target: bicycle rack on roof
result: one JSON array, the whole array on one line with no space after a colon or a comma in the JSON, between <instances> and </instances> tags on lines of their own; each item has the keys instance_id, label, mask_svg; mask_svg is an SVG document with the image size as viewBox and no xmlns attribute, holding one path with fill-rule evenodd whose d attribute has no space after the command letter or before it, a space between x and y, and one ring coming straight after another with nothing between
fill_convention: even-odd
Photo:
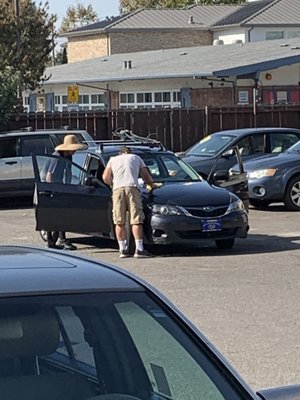
<instances>
[{"instance_id":1,"label":"bicycle rack on roof","mask_svg":"<svg viewBox=\"0 0 300 400\"><path fill-rule=\"evenodd\" d=\"M118 140L114 139L88 141L84 141L84 143L95 143L98 145L99 151L102 151L105 146L120 145L127 146L125 145L138 146L159 147L160 150L165 150L165 147L161 143L161 142L156 139L151 138L151 134L146 137L139 136L135 134L131 131L126 129L117 129L111 133L113 136L119 138Z\"/></svg>"}]
</instances>

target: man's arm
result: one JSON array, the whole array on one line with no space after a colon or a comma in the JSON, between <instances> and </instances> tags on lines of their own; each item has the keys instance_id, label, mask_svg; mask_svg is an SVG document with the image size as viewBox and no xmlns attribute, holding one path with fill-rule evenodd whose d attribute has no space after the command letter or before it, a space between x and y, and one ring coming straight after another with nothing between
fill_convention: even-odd
<instances>
[{"instance_id":1,"label":"man's arm","mask_svg":"<svg viewBox=\"0 0 300 400\"><path fill-rule=\"evenodd\" d=\"M149 185L152 189L154 185L154 183L152 177L149 172L147 167L145 166L140 168L140 174L143 179L147 185Z\"/></svg>"},{"instance_id":2,"label":"man's arm","mask_svg":"<svg viewBox=\"0 0 300 400\"><path fill-rule=\"evenodd\" d=\"M111 186L112 184L112 169L108 166L107 166L104 171L102 177L103 181L108 185Z\"/></svg>"}]
</instances>

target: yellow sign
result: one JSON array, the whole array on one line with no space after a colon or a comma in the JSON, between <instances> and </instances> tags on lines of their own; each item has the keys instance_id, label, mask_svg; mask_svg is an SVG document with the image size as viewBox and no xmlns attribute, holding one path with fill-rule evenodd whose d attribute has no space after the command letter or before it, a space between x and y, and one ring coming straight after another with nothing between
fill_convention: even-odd
<instances>
[{"instance_id":1,"label":"yellow sign","mask_svg":"<svg viewBox=\"0 0 300 400\"><path fill-rule=\"evenodd\" d=\"M68 87L68 103L78 103L79 101L79 87L75 85Z\"/></svg>"}]
</instances>

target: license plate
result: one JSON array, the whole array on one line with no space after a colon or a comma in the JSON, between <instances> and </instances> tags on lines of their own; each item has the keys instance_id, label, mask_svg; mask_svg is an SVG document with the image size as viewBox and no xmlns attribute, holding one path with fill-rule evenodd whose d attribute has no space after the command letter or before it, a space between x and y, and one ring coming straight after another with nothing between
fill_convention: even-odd
<instances>
[{"instance_id":1,"label":"license plate","mask_svg":"<svg viewBox=\"0 0 300 400\"><path fill-rule=\"evenodd\" d=\"M215 219L213 220L208 220L202 221L202 231L205 232L221 231L222 230L221 221L220 219Z\"/></svg>"}]
</instances>

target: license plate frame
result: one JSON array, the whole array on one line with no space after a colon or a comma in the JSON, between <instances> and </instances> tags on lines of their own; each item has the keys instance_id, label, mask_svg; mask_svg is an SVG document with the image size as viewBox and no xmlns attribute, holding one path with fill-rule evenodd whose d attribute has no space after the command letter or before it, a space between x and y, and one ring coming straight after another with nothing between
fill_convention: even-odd
<instances>
[{"instance_id":1,"label":"license plate frame","mask_svg":"<svg viewBox=\"0 0 300 400\"><path fill-rule=\"evenodd\" d=\"M218 232L222 230L222 223L221 219L207 219L203 221L202 222L202 231L205 232Z\"/></svg>"}]
</instances>

